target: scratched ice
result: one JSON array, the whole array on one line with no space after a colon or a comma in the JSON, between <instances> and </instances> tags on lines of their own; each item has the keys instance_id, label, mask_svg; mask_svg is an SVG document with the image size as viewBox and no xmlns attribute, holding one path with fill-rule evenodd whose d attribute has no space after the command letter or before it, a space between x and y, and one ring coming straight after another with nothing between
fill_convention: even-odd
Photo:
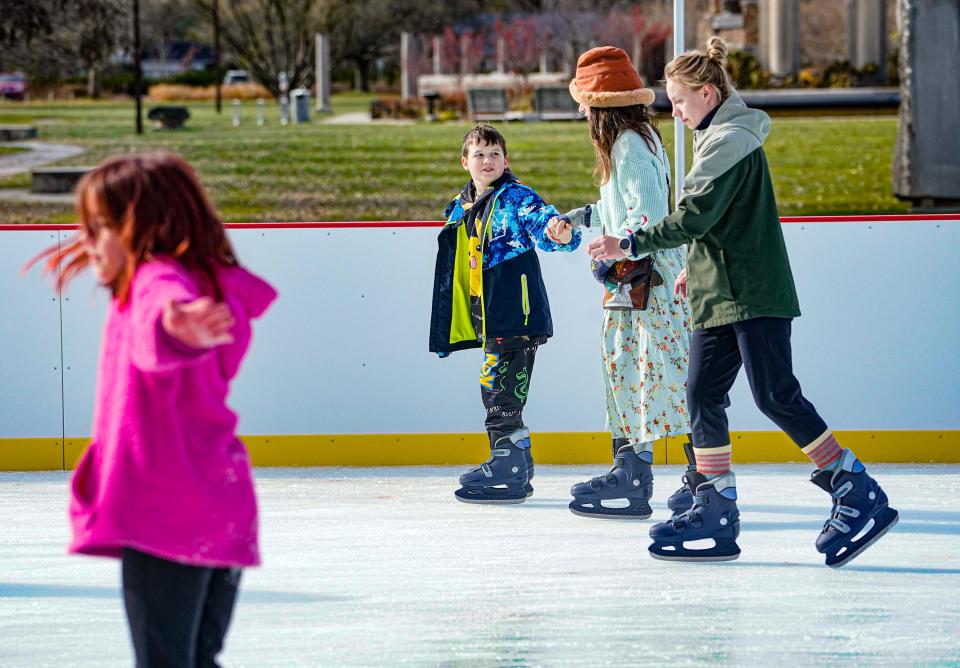
<instances>
[{"instance_id":1,"label":"scratched ice","mask_svg":"<svg viewBox=\"0 0 960 668\"><path fill-rule=\"evenodd\" d=\"M258 470L264 567L247 571L222 663L227 666L468 665L472 666L673 665L960 665L960 466L885 465L870 467L901 513L900 525L846 569L828 570L812 544L830 506L828 497L806 481L809 468L797 465L751 465L737 469L742 518L741 560L722 564L680 564L650 560L646 552L649 523L578 518L566 510L570 484L600 472L600 468L537 466L536 495L521 506L491 507L460 505L452 495L460 468L284 469ZM0 474L0 666L132 666L114 560L65 556L67 483L66 473ZM664 499L678 486L678 467L656 467L655 519L665 517Z\"/></svg>"}]
</instances>

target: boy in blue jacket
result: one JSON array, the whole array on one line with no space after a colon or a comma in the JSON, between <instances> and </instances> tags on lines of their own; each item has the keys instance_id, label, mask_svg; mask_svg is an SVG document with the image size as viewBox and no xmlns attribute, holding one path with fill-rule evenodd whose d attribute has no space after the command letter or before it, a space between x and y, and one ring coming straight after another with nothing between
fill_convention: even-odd
<instances>
[{"instance_id":1,"label":"boy in blue jacket","mask_svg":"<svg viewBox=\"0 0 960 668\"><path fill-rule=\"evenodd\" d=\"M479 124L463 137L461 164L471 178L445 211L446 224L439 234L430 333L430 351L444 357L454 351L481 347L485 353L480 375L481 396L484 404L491 456L485 463L460 477L461 488L455 492L456 499L470 503L522 503L532 492L533 463L529 433L522 419L537 348L553 334L549 305L534 245L546 251L574 251L580 243L580 232L567 229L557 244L546 236L546 225L560 213L552 206L546 205L535 190L521 183L509 169L505 139L494 127Z\"/></svg>"}]
</instances>

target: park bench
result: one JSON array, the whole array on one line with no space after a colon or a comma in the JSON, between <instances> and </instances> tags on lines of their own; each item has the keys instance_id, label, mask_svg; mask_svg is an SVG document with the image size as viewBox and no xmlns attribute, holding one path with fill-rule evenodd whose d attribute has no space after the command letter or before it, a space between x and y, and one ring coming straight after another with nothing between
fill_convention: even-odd
<instances>
[{"instance_id":1,"label":"park bench","mask_svg":"<svg viewBox=\"0 0 960 668\"><path fill-rule=\"evenodd\" d=\"M534 88L534 108L539 120L580 120L586 118L579 110L579 105L571 96L567 87L560 87L547 86Z\"/></svg>"},{"instance_id":2,"label":"park bench","mask_svg":"<svg viewBox=\"0 0 960 668\"><path fill-rule=\"evenodd\" d=\"M35 127L26 125L0 125L0 141L20 141L37 138L37 130Z\"/></svg>"},{"instance_id":3,"label":"park bench","mask_svg":"<svg viewBox=\"0 0 960 668\"><path fill-rule=\"evenodd\" d=\"M48 194L53 193L68 193L72 192L76 184L83 175L92 168L88 166L77 166L75 167L61 167L39 168L31 170L31 192Z\"/></svg>"},{"instance_id":4,"label":"park bench","mask_svg":"<svg viewBox=\"0 0 960 668\"><path fill-rule=\"evenodd\" d=\"M166 129L180 129L190 116L189 110L185 107L179 106L159 106L150 109L148 113L148 119L152 121L159 127Z\"/></svg>"},{"instance_id":5,"label":"park bench","mask_svg":"<svg viewBox=\"0 0 960 668\"><path fill-rule=\"evenodd\" d=\"M497 121L528 120L528 115L521 112L509 112L507 92L505 88L468 88L466 92L468 112L473 121Z\"/></svg>"}]
</instances>

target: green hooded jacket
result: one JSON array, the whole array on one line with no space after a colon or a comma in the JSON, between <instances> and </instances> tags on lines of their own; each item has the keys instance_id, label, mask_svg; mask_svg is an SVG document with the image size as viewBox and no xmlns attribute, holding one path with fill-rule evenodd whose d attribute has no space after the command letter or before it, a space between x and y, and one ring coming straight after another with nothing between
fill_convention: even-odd
<instances>
[{"instance_id":1,"label":"green hooded jacket","mask_svg":"<svg viewBox=\"0 0 960 668\"><path fill-rule=\"evenodd\" d=\"M723 325L759 317L793 318L801 314L785 244L768 166L762 145L771 128L767 113L746 107L735 91L718 108L711 123L706 129L695 131L693 163L687 176L677 209L659 224L635 235L637 253L688 245L687 272L687 291L695 330Z\"/></svg>"}]
</instances>

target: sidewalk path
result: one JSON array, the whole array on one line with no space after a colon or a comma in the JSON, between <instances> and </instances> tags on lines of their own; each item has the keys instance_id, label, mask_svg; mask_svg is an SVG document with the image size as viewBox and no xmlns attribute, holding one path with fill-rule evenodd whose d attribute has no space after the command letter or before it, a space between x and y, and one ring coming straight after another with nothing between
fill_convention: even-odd
<instances>
[{"instance_id":1,"label":"sidewalk path","mask_svg":"<svg viewBox=\"0 0 960 668\"><path fill-rule=\"evenodd\" d=\"M27 171L46 164L77 156L85 152L86 148L72 145L58 144L36 141L27 142L13 142L4 145L25 148L29 150L0 157L0 179Z\"/></svg>"}]
</instances>

